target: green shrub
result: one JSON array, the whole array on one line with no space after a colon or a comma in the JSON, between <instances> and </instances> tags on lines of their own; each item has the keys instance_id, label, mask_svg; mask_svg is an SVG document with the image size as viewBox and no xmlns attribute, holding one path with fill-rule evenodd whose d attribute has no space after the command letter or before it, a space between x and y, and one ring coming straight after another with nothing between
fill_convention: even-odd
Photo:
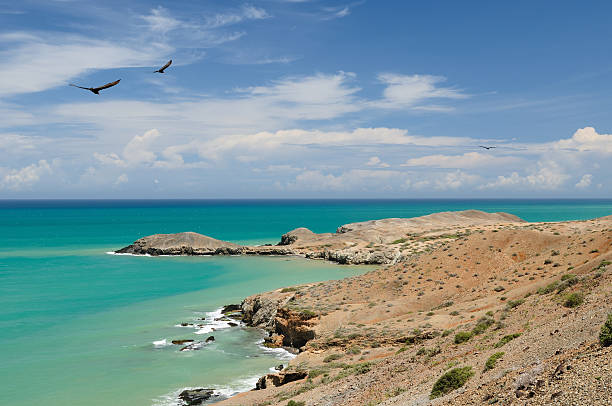
<instances>
[{"instance_id":1,"label":"green shrub","mask_svg":"<svg viewBox=\"0 0 612 406\"><path fill-rule=\"evenodd\" d=\"M430 395L430 399L438 398L446 394L463 386L474 374L472 367L468 366L467 367L455 368L442 375L436 382L433 387Z\"/></svg>"},{"instance_id":2,"label":"green shrub","mask_svg":"<svg viewBox=\"0 0 612 406\"><path fill-rule=\"evenodd\" d=\"M472 332L464 331L460 332L459 332L455 335L454 342L456 344L460 344L465 342L472 338L473 334Z\"/></svg>"},{"instance_id":3,"label":"green shrub","mask_svg":"<svg viewBox=\"0 0 612 406\"><path fill-rule=\"evenodd\" d=\"M331 354L324 358L323 361L324 362L328 363L339 359L343 357L343 354L339 354L338 353L334 354Z\"/></svg>"},{"instance_id":4,"label":"green shrub","mask_svg":"<svg viewBox=\"0 0 612 406\"><path fill-rule=\"evenodd\" d=\"M296 287L288 287L281 289L281 293L295 292L299 289Z\"/></svg>"},{"instance_id":5,"label":"green shrub","mask_svg":"<svg viewBox=\"0 0 612 406\"><path fill-rule=\"evenodd\" d=\"M445 330L442 333L442 337L445 337L451 334L453 331L449 329Z\"/></svg>"},{"instance_id":6,"label":"green shrub","mask_svg":"<svg viewBox=\"0 0 612 406\"><path fill-rule=\"evenodd\" d=\"M572 308L579 306L584 302L584 295L581 293L578 292L567 295L563 304L565 307Z\"/></svg>"},{"instance_id":7,"label":"green shrub","mask_svg":"<svg viewBox=\"0 0 612 406\"><path fill-rule=\"evenodd\" d=\"M520 334L522 333L512 333L514 334L507 335L502 338L499 342L495 344L494 348L499 348L516 338L517 338L522 335Z\"/></svg>"},{"instance_id":8,"label":"green shrub","mask_svg":"<svg viewBox=\"0 0 612 406\"><path fill-rule=\"evenodd\" d=\"M483 317L478 320L478 321L476 325L472 330L472 335L477 335L481 334L486 331L489 327L495 323L495 321L491 318L487 317Z\"/></svg>"},{"instance_id":9,"label":"green shrub","mask_svg":"<svg viewBox=\"0 0 612 406\"><path fill-rule=\"evenodd\" d=\"M506 305L506 309L508 309L509 310L519 306L525 302L525 300L523 299L519 299L517 300L513 300L509 301Z\"/></svg>"},{"instance_id":10,"label":"green shrub","mask_svg":"<svg viewBox=\"0 0 612 406\"><path fill-rule=\"evenodd\" d=\"M559 283L555 281L544 287L539 288L537 291L538 294L543 295L551 293L557 289Z\"/></svg>"},{"instance_id":11,"label":"green shrub","mask_svg":"<svg viewBox=\"0 0 612 406\"><path fill-rule=\"evenodd\" d=\"M612 313L610 313L607 318L607 320L602 327L601 330L599 337L599 340L602 346L607 347L612 345Z\"/></svg>"},{"instance_id":12,"label":"green shrub","mask_svg":"<svg viewBox=\"0 0 612 406\"><path fill-rule=\"evenodd\" d=\"M402 238L398 239L392 242L392 244L400 244L404 243L408 241L406 238Z\"/></svg>"},{"instance_id":13,"label":"green shrub","mask_svg":"<svg viewBox=\"0 0 612 406\"><path fill-rule=\"evenodd\" d=\"M291 400L287 403L287 406L305 406L305 402L303 401L295 402L297 401Z\"/></svg>"},{"instance_id":14,"label":"green shrub","mask_svg":"<svg viewBox=\"0 0 612 406\"><path fill-rule=\"evenodd\" d=\"M490 356L487 361L486 361L484 370L486 371L494 368L496 363L504 354L504 352L497 352Z\"/></svg>"}]
</instances>

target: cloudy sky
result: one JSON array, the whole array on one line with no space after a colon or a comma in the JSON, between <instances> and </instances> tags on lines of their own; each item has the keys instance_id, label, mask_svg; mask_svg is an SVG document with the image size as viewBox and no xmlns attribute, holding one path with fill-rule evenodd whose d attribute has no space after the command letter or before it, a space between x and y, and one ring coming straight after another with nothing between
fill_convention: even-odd
<instances>
[{"instance_id":1,"label":"cloudy sky","mask_svg":"<svg viewBox=\"0 0 612 406\"><path fill-rule=\"evenodd\" d=\"M247 2L228 0L156 1L0 0L0 198L74 198L405 197L612 197L612 25L608 24L612 6L609 2L540 1L482 2L377 0L264 0ZM120 78L120 84L97 95L67 85L97 86ZM164 75L152 73L172 57L174 62ZM497 146L488 151L478 146Z\"/></svg>"}]
</instances>

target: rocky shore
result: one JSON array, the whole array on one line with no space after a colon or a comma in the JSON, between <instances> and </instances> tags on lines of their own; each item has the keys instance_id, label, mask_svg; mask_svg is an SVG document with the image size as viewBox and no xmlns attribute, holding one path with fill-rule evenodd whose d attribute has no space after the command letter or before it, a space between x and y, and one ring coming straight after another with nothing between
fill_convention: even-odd
<instances>
[{"instance_id":1,"label":"rocky shore","mask_svg":"<svg viewBox=\"0 0 612 406\"><path fill-rule=\"evenodd\" d=\"M489 213L473 210L466 211L438 213L415 218L392 218L347 224L338 227L335 233L327 233L317 234L306 228L299 228L282 235L277 245L245 246L219 240L193 232L185 232L173 234L157 234L141 238L129 245L114 252L119 254L152 255L295 255L313 259L322 259L343 264L390 264L404 261L413 256L434 249L446 241L461 235L466 227L470 227L497 224L513 224L525 221L508 213Z\"/></svg>"},{"instance_id":2,"label":"rocky shore","mask_svg":"<svg viewBox=\"0 0 612 406\"><path fill-rule=\"evenodd\" d=\"M244 324L266 330L265 346L293 348L297 355L283 371L262 376L253 390L222 401L221 405L435 405L527 404L532 405L612 405L612 369L609 361L612 354L612 252L612 216L593 220L556 223L527 223L510 216L459 227L451 214L447 226L441 221L411 219L412 226L421 221L420 232L411 235L384 237L378 244L391 246L427 243L425 249L403 250L399 259L366 274L341 280L294 286L252 296L234 306ZM281 243L290 247L300 241L333 238L326 235L311 236L309 230L299 229L282 237ZM373 233L373 224L359 223L333 235L357 231Z\"/></svg>"}]
</instances>

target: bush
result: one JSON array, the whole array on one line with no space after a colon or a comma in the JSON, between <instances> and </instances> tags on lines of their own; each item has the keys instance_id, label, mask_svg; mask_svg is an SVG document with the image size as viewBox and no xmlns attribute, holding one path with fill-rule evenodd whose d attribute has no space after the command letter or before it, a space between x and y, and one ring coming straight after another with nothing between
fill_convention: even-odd
<instances>
[{"instance_id":1,"label":"bush","mask_svg":"<svg viewBox=\"0 0 612 406\"><path fill-rule=\"evenodd\" d=\"M512 333L514 334L507 335L502 338L499 342L495 344L494 348L499 348L516 338L517 338L522 335L520 334L522 333Z\"/></svg>"},{"instance_id":2,"label":"bush","mask_svg":"<svg viewBox=\"0 0 612 406\"><path fill-rule=\"evenodd\" d=\"M460 332L459 332L455 335L454 342L456 344L460 344L465 342L472 338L473 334L472 332L464 331Z\"/></svg>"},{"instance_id":3,"label":"bush","mask_svg":"<svg viewBox=\"0 0 612 406\"><path fill-rule=\"evenodd\" d=\"M582 293L573 293L566 296L563 304L565 307L572 308L576 307L580 305L584 302L584 297Z\"/></svg>"},{"instance_id":4,"label":"bush","mask_svg":"<svg viewBox=\"0 0 612 406\"><path fill-rule=\"evenodd\" d=\"M467 367L455 368L442 375L436 382L433 387L430 395L430 399L438 398L446 394L463 386L474 374L472 367L468 366Z\"/></svg>"},{"instance_id":5,"label":"bush","mask_svg":"<svg viewBox=\"0 0 612 406\"><path fill-rule=\"evenodd\" d=\"M513 300L509 301L506 305L506 309L508 309L509 310L519 306L525 302L525 300L523 299L519 299L517 300Z\"/></svg>"},{"instance_id":6,"label":"bush","mask_svg":"<svg viewBox=\"0 0 612 406\"><path fill-rule=\"evenodd\" d=\"M476 325L472 330L472 335L477 335L481 334L486 331L489 327L495 323L495 321L491 318L487 317L483 317L478 320L478 321Z\"/></svg>"},{"instance_id":7,"label":"bush","mask_svg":"<svg viewBox=\"0 0 612 406\"><path fill-rule=\"evenodd\" d=\"M487 361L486 361L484 370L486 371L494 368L496 363L504 354L504 352L497 352L490 356Z\"/></svg>"},{"instance_id":8,"label":"bush","mask_svg":"<svg viewBox=\"0 0 612 406\"><path fill-rule=\"evenodd\" d=\"M323 359L323 362L328 363L339 359L343 357L343 354L331 354L329 355Z\"/></svg>"},{"instance_id":9,"label":"bush","mask_svg":"<svg viewBox=\"0 0 612 406\"><path fill-rule=\"evenodd\" d=\"M291 400L287 403L287 406L305 406L305 402L303 401L295 402L297 401Z\"/></svg>"},{"instance_id":10,"label":"bush","mask_svg":"<svg viewBox=\"0 0 612 406\"><path fill-rule=\"evenodd\" d=\"M558 282L555 281L544 287L539 288L537 291L538 294L543 295L551 293L556 290L558 286Z\"/></svg>"},{"instance_id":11,"label":"bush","mask_svg":"<svg viewBox=\"0 0 612 406\"><path fill-rule=\"evenodd\" d=\"M281 289L281 293L295 292L299 289L296 287L288 287Z\"/></svg>"},{"instance_id":12,"label":"bush","mask_svg":"<svg viewBox=\"0 0 612 406\"><path fill-rule=\"evenodd\" d=\"M599 340L602 346L607 347L612 345L612 313L610 313L607 318L607 320L602 327L601 330L599 337Z\"/></svg>"}]
</instances>

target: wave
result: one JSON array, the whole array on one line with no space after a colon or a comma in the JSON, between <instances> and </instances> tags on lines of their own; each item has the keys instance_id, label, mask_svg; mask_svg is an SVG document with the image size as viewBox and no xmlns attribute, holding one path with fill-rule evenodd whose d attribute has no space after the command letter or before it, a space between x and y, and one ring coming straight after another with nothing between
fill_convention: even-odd
<instances>
[{"instance_id":1,"label":"wave","mask_svg":"<svg viewBox=\"0 0 612 406\"><path fill-rule=\"evenodd\" d=\"M242 325L241 321L228 319L222 312L223 306L211 312L204 313L204 317L195 321L194 323L178 324L174 327L186 327L196 329L195 334L208 334L214 331L233 327L230 323Z\"/></svg>"},{"instance_id":2,"label":"wave","mask_svg":"<svg viewBox=\"0 0 612 406\"><path fill-rule=\"evenodd\" d=\"M168 342L167 339L160 339L162 340L153 341L152 344L153 344L155 348L162 348L170 345L172 344Z\"/></svg>"},{"instance_id":3,"label":"wave","mask_svg":"<svg viewBox=\"0 0 612 406\"><path fill-rule=\"evenodd\" d=\"M143 257L141 256L151 257L151 255L149 254L141 254L123 253L119 253L112 251L107 251L106 254L111 255L124 256L128 256Z\"/></svg>"}]
</instances>

